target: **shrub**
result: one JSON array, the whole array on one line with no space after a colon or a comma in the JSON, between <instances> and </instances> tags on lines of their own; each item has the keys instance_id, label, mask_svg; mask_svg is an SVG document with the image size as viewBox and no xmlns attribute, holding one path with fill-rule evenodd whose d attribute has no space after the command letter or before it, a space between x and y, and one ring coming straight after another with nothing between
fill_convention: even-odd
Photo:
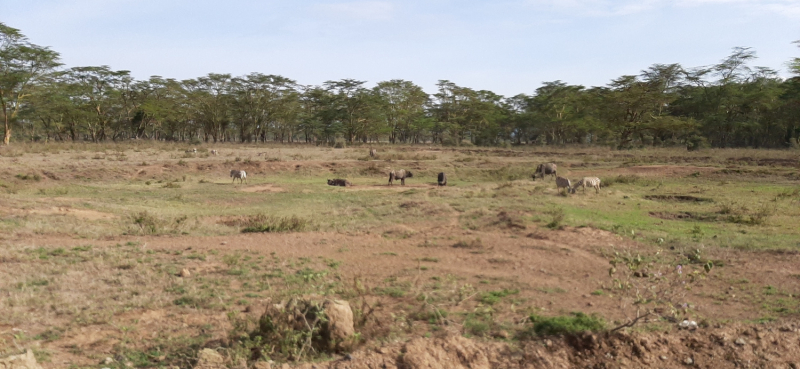
<instances>
[{"instance_id":1,"label":"shrub","mask_svg":"<svg viewBox=\"0 0 800 369\"><path fill-rule=\"evenodd\" d=\"M510 289L504 289L500 291L494 291L488 292L481 294L479 300L480 302L488 305L492 305L498 302L503 298L509 295L516 294L520 293L518 289L508 290Z\"/></svg>"},{"instance_id":2,"label":"shrub","mask_svg":"<svg viewBox=\"0 0 800 369\"><path fill-rule=\"evenodd\" d=\"M244 227L242 230L243 233L258 232L292 232L301 231L307 227L309 223L308 220L292 215L293 216L285 217L269 216L262 214L252 216L243 222Z\"/></svg>"},{"instance_id":3,"label":"shrub","mask_svg":"<svg viewBox=\"0 0 800 369\"><path fill-rule=\"evenodd\" d=\"M551 229L559 229L565 217L565 214L562 208L554 208L554 209L548 210L546 214L551 216L551 221L545 226Z\"/></svg>"},{"instance_id":4,"label":"shrub","mask_svg":"<svg viewBox=\"0 0 800 369\"><path fill-rule=\"evenodd\" d=\"M605 329L605 323L602 318L592 315L590 316L580 312L575 312L568 316L544 317L533 314L529 317L532 327L522 333L525 336L531 337L536 336L546 336L572 334L589 331L592 332L597 332Z\"/></svg>"}]
</instances>

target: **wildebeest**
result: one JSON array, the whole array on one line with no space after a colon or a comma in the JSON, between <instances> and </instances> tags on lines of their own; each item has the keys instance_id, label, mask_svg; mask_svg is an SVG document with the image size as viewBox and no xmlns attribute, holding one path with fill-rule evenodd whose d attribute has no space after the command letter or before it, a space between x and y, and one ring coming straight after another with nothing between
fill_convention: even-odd
<instances>
[{"instance_id":1,"label":"wildebeest","mask_svg":"<svg viewBox=\"0 0 800 369\"><path fill-rule=\"evenodd\" d=\"M389 180L388 184L393 186L393 181L396 180L400 180L402 185L406 184L405 183L405 179L413 177L413 174L409 171L407 171L403 169L395 171L394 170L390 171L389 176Z\"/></svg>"},{"instance_id":2,"label":"wildebeest","mask_svg":"<svg viewBox=\"0 0 800 369\"><path fill-rule=\"evenodd\" d=\"M578 187L583 187L584 194L586 186L595 188L597 194L599 191L601 181L598 177L584 177L573 186L572 187L570 192L575 193Z\"/></svg>"},{"instance_id":3,"label":"wildebeest","mask_svg":"<svg viewBox=\"0 0 800 369\"><path fill-rule=\"evenodd\" d=\"M437 181L439 186L446 186L447 184L447 178L445 173L444 172L440 172L438 175Z\"/></svg>"},{"instance_id":4,"label":"wildebeest","mask_svg":"<svg viewBox=\"0 0 800 369\"><path fill-rule=\"evenodd\" d=\"M331 186L344 186L342 187L352 186L352 184L348 181L344 179L327 179L327 184Z\"/></svg>"},{"instance_id":5,"label":"wildebeest","mask_svg":"<svg viewBox=\"0 0 800 369\"><path fill-rule=\"evenodd\" d=\"M240 183L242 183L242 181L246 181L246 172L243 170L231 170L230 175L233 178L232 183L235 183L235 179L240 179Z\"/></svg>"},{"instance_id":6,"label":"wildebeest","mask_svg":"<svg viewBox=\"0 0 800 369\"><path fill-rule=\"evenodd\" d=\"M546 163L544 164L539 164L536 169L532 177L535 182L536 175L541 175L543 180L545 175L552 175L553 177L557 177L557 165L553 163Z\"/></svg>"},{"instance_id":7,"label":"wildebeest","mask_svg":"<svg viewBox=\"0 0 800 369\"><path fill-rule=\"evenodd\" d=\"M569 179L561 177L556 177L556 182L557 188L560 192L561 188L565 188L565 193L571 189L571 184Z\"/></svg>"},{"instance_id":8,"label":"wildebeest","mask_svg":"<svg viewBox=\"0 0 800 369\"><path fill-rule=\"evenodd\" d=\"M369 153L370 157L376 157L377 153L377 150L372 148L370 148Z\"/></svg>"}]
</instances>

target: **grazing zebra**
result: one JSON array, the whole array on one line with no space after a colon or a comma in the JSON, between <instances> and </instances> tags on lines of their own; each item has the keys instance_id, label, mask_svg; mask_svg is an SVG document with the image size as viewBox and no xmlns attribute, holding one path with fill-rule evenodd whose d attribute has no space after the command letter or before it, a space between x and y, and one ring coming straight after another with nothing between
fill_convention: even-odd
<instances>
[{"instance_id":1,"label":"grazing zebra","mask_svg":"<svg viewBox=\"0 0 800 369\"><path fill-rule=\"evenodd\" d=\"M399 180L401 181L401 185L404 185L405 179L413 177L413 174L409 171L407 171L403 169L395 171L394 170L390 171L389 176L389 185L393 185L393 181L395 180Z\"/></svg>"},{"instance_id":2,"label":"grazing zebra","mask_svg":"<svg viewBox=\"0 0 800 369\"><path fill-rule=\"evenodd\" d=\"M560 193L561 189L561 188L565 188L565 195L571 188L571 183L569 179L561 177L556 177L556 182L557 188Z\"/></svg>"},{"instance_id":3,"label":"grazing zebra","mask_svg":"<svg viewBox=\"0 0 800 369\"><path fill-rule=\"evenodd\" d=\"M447 184L447 178L445 173L444 172L440 172L438 175L437 182L439 186L446 186Z\"/></svg>"},{"instance_id":4,"label":"grazing zebra","mask_svg":"<svg viewBox=\"0 0 800 369\"><path fill-rule=\"evenodd\" d=\"M331 186L340 186L347 187L352 186L352 183L344 179L327 179L327 184Z\"/></svg>"},{"instance_id":5,"label":"grazing zebra","mask_svg":"<svg viewBox=\"0 0 800 369\"><path fill-rule=\"evenodd\" d=\"M370 157L376 157L377 153L377 150L372 148L370 148L369 153Z\"/></svg>"},{"instance_id":6,"label":"grazing zebra","mask_svg":"<svg viewBox=\"0 0 800 369\"><path fill-rule=\"evenodd\" d=\"M244 180L246 183L246 172L243 170L231 170L230 175L233 179L232 183L235 183L235 179L240 179L240 185Z\"/></svg>"},{"instance_id":7,"label":"grazing zebra","mask_svg":"<svg viewBox=\"0 0 800 369\"><path fill-rule=\"evenodd\" d=\"M218 151L214 149L212 149L211 151L210 149L210 154L214 156L217 156L218 155Z\"/></svg>"},{"instance_id":8,"label":"grazing zebra","mask_svg":"<svg viewBox=\"0 0 800 369\"><path fill-rule=\"evenodd\" d=\"M557 165L553 163L546 163L544 164L539 164L536 169L532 177L535 182L536 175L541 175L543 180L545 175L552 175L553 177L557 177Z\"/></svg>"},{"instance_id":9,"label":"grazing zebra","mask_svg":"<svg viewBox=\"0 0 800 369\"><path fill-rule=\"evenodd\" d=\"M586 186L595 188L597 194L599 191L601 181L598 177L585 177L573 185L570 192L575 193L578 187L583 187L584 194Z\"/></svg>"}]
</instances>

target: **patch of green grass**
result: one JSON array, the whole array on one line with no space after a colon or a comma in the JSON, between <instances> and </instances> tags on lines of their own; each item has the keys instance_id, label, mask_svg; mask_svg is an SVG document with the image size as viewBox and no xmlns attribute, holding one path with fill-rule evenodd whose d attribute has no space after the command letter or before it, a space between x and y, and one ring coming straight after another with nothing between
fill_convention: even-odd
<instances>
[{"instance_id":1,"label":"patch of green grass","mask_svg":"<svg viewBox=\"0 0 800 369\"><path fill-rule=\"evenodd\" d=\"M567 334L573 334L587 331L592 332L598 332L604 330L606 325L603 319L594 315L589 315L579 312L575 312L568 316L544 317L533 314L529 317L530 323L533 325L521 334L526 337L562 335Z\"/></svg>"},{"instance_id":2,"label":"patch of green grass","mask_svg":"<svg viewBox=\"0 0 800 369\"><path fill-rule=\"evenodd\" d=\"M493 291L487 292L480 294L479 299L480 302L487 305L493 305L500 301L503 298L510 295L519 293L519 289L504 289L499 291Z\"/></svg>"},{"instance_id":3,"label":"patch of green grass","mask_svg":"<svg viewBox=\"0 0 800 369\"><path fill-rule=\"evenodd\" d=\"M293 215L286 217L269 216L262 214L250 217L245 223L245 226L242 230L243 233L258 232L298 232L304 230L309 224L308 220Z\"/></svg>"}]
</instances>

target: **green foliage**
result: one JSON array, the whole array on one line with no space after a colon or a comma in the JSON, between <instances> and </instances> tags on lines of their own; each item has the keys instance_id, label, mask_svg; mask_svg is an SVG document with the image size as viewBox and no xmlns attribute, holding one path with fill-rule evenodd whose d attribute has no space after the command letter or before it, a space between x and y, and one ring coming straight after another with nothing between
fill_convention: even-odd
<instances>
[{"instance_id":1,"label":"green foliage","mask_svg":"<svg viewBox=\"0 0 800 369\"><path fill-rule=\"evenodd\" d=\"M298 232L304 230L309 224L308 220L295 216L281 217L273 216L269 216L262 214L250 217L242 223L244 227L242 230L243 233L258 232Z\"/></svg>"},{"instance_id":2,"label":"green foliage","mask_svg":"<svg viewBox=\"0 0 800 369\"><path fill-rule=\"evenodd\" d=\"M544 317L534 314L530 315L529 320L532 326L522 333L522 337L547 336L573 334L583 332L599 332L605 329L606 325L603 319L594 315L589 315L579 312L575 312L568 316Z\"/></svg>"},{"instance_id":3,"label":"green foliage","mask_svg":"<svg viewBox=\"0 0 800 369\"><path fill-rule=\"evenodd\" d=\"M518 289L505 289L498 291L492 291L480 294L479 301L484 304L489 305L493 305L500 301L503 298L507 296L520 293Z\"/></svg>"},{"instance_id":4,"label":"green foliage","mask_svg":"<svg viewBox=\"0 0 800 369\"><path fill-rule=\"evenodd\" d=\"M565 211L561 208L554 208L544 212L551 217L550 221L546 225L547 228L554 229L560 229L562 223L565 217Z\"/></svg>"}]
</instances>

